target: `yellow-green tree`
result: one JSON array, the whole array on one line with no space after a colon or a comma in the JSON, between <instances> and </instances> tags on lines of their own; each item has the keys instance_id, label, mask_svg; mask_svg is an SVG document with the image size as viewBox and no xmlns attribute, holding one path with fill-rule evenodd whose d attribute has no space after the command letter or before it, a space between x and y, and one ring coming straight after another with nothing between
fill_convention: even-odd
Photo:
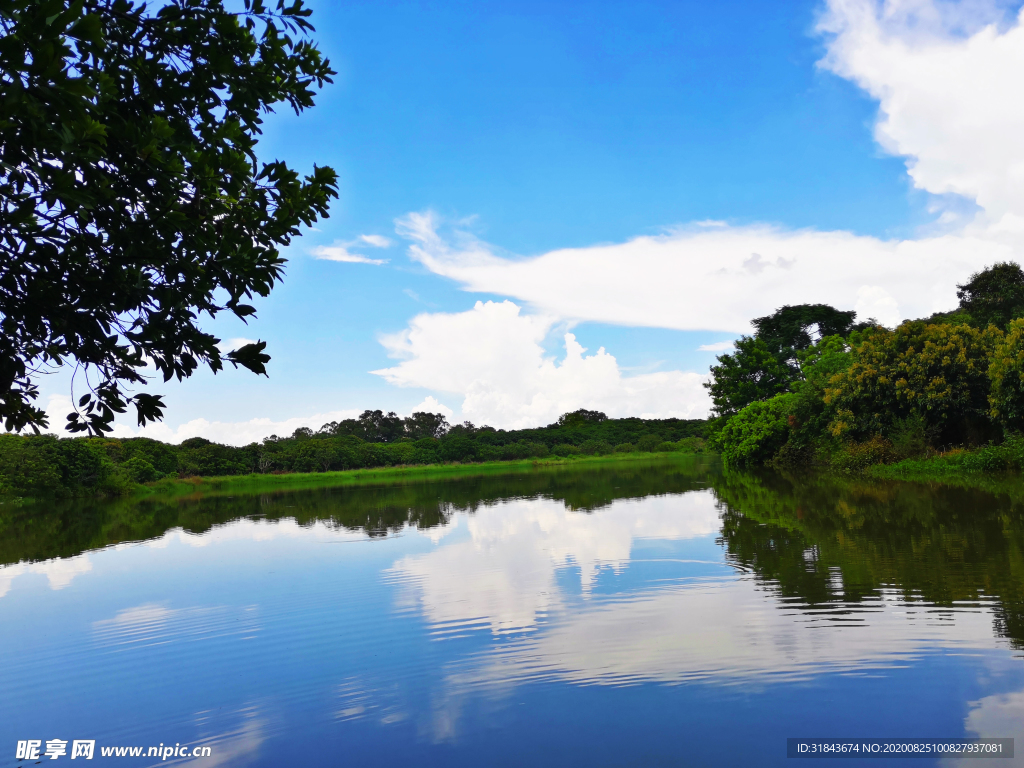
<instances>
[{"instance_id":1,"label":"yellow-green tree","mask_svg":"<svg viewBox=\"0 0 1024 768\"><path fill-rule=\"evenodd\" d=\"M887 434L894 424L910 416L920 416L940 441L945 444L983 441L991 436L988 369L991 355L1005 334L993 326L983 330L964 325L937 325L908 320L893 332L876 326L852 336L849 367L833 376L824 390L824 401L831 412L828 430L836 437L861 438L876 434Z\"/></svg>"},{"instance_id":2,"label":"yellow-green tree","mask_svg":"<svg viewBox=\"0 0 1024 768\"><path fill-rule=\"evenodd\" d=\"M1006 334L995 347L988 370L991 386L989 400L991 417L1000 423L1005 429L1016 431L1024 430L1024 319L1016 319L1009 323Z\"/></svg>"}]
</instances>

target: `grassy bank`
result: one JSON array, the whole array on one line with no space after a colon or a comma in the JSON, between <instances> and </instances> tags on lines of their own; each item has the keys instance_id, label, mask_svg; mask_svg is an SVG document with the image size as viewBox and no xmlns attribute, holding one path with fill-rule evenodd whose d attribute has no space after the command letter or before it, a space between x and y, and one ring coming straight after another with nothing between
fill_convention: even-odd
<instances>
[{"instance_id":1,"label":"grassy bank","mask_svg":"<svg viewBox=\"0 0 1024 768\"><path fill-rule=\"evenodd\" d=\"M445 479L552 471L572 466L596 466L634 462L662 462L704 455L705 454L677 452L644 452L618 453L600 456L575 456L475 463L456 463L400 466L313 473L259 474L167 479L141 486L138 491L139 495L155 495L171 497L200 497L221 495L265 493L279 491L334 487L389 485Z\"/></svg>"},{"instance_id":2,"label":"grassy bank","mask_svg":"<svg viewBox=\"0 0 1024 768\"><path fill-rule=\"evenodd\" d=\"M950 485L959 487L981 489L996 493L1004 493L1024 498L1024 451L1018 441L1010 440L1001 445L993 445L972 449L956 449L926 457L912 458L885 464L876 464L866 467L857 474L870 478L884 480L899 480Z\"/></svg>"}]
</instances>

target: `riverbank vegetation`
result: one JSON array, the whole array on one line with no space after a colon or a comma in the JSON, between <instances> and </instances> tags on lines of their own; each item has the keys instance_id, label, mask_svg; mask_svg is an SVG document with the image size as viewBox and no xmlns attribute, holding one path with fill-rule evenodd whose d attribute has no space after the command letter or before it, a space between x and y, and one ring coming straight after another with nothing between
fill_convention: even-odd
<instances>
[{"instance_id":1,"label":"riverbank vegetation","mask_svg":"<svg viewBox=\"0 0 1024 768\"><path fill-rule=\"evenodd\" d=\"M704 420L680 420L608 419L602 412L581 410L565 414L555 423L538 429L502 430L465 423L450 427L442 414L416 413L405 419L379 411L365 411L359 418L324 424L317 432L304 427L285 437L275 436L244 446L229 446L196 437L175 445L146 438L58 438L52 435L28 436L0 435L0 494L11 496L52 496L127 495L143 484L162 481L164 490L190 478L235 478L252 486L254 477L265 487L334 483L340 485L352 479L335 476L340 471L388 468L433 467L435 472L452 472L451 467L499 462L568 460L574 457L625 456L669 451L702 452Z\"/></svg>"},{"instance_id":2,"label":"riverbank vegetation","mask_svg":"<svg viewBox=\"0 0 1024 768\"><path fill-rule=\"evenodd\" d=\"M892 330L870 320L856 325L855 314L820 305L785 306L770 317L754 319L755 335L738 340L734 353L720 356L708 384L716 412L708 431L709 442L730 466L822 467L843 472L870 471L880 476L939 477L970 472L1024 469L1024 273L1017 264L995 264L958 287L959 307L954 311L905 322Z\"/></svg>"}]
</instances>

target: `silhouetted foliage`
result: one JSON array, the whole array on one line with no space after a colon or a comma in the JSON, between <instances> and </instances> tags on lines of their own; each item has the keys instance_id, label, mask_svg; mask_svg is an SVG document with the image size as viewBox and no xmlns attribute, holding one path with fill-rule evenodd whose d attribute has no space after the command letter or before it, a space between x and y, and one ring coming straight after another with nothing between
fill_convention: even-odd
<instances>
[{"instance_id":1,"label":"silhouetted foliage","mask_svg":"<svg viewBox=\"0 0 1024 768\"><path fill-rule=\"evenodd\" d=\"M281 0L270 10L262 0L245 0L230 12L222 0L174 0L148 5L127 0L9 0L0 4L0 136L0 417L9 431L48 426L33 378L39 370L71 363L84 371L67 427L71 432L109 433L114 415L134 406L139 425L162 418L164 405L160 396L136 390L147 383L146 366L154 366L164 381L189 377L202 365L217 373L226 362L265 375L265 342L250 343L227 353L218 347L219 339L202 329L206 318L226 311L243 320L253 316L252 296L267 296L284 272L279 249L327 212L330 199L337 196L336 174L328 167L315 168L304 179L282 162L259 163L255 149L264 114L285 103L297 113L313 105L314 92L335 74L306 34L312 29L301 0Z\"/></svg>"}]
</instances>

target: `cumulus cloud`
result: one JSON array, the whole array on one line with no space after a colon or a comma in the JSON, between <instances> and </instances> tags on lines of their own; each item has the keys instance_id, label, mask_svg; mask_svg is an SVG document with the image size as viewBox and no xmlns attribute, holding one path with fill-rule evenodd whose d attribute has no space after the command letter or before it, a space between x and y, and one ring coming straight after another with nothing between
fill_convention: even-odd
<instances>
[{"instance_id":1,"label":"cumulus cloud","mask_svg":"<svg viewBox=\"0 0 1024 768\"><path fill-rule=\"evenodd\" d=\"M412 408L411 413L423 412L432 413L440 413L451 422L454 416L454 410L441 403L433 396L427 396L422 402Z\"/></svg>"},{"instance_id":2,"label":"cumulus cloud","mask_svg":"<svg viewBox=\"0 0 1024 768\"><path fill-rule=\"evenodd\" d=\"M970 709L964 724L964 730L975 735L979 738L1013 738L1016 744L1020 744L1024 739L1024 690L992 695L970 703ZM967 766L967 768L976 768L990 764L978 759L958 759L948 758L942 761L942 766Z\"/></svg>"},{"instance_id":3,"label":"cumulus cloud","mask_svg":"<svg viewBox=\"0 0 1024 768\"><path fill-rule=\"evenodd\" d=\"M986 224L1020 233L1024 227L1024 146L1019 138L1024 132L1024 83L1018 74L1024 69L1024 31L1019 16L1005 31L1000 29L1002 14L996 5L973 3L938 3L919 0L830 0L818 28L828 39L827 55L820 65L857 84L879 102L879 118L875 128L875 139L890 153L907 157L907 171L917 187L938 194L952 193L973 199L984 211Z\"/></svg>"},{"instance_id":4,"label":"cumulus cloud","mask_svg":"<svg viewBox=\"0 0 1024 768\"><path fill-rule=\"evenodd\" d=\"M464 397L462 415L473 421L499 427L516 428L548 423L564 412L582 407L604 411L613 416L630 416L695 418L707 414L709 403L700 374L672 371L624 377L616 359L602 348L589 356L571 333L564 333L565 357L559 362L545 353L542 343L557 323L554 316L522 314L519 306L510 301L498 302L478 302L468 312L420 314L413 319L406 330L380 339L390 355L401 360L397 366L374 371L393 384L456 393Z\"/></svg>"}]
</instances>

